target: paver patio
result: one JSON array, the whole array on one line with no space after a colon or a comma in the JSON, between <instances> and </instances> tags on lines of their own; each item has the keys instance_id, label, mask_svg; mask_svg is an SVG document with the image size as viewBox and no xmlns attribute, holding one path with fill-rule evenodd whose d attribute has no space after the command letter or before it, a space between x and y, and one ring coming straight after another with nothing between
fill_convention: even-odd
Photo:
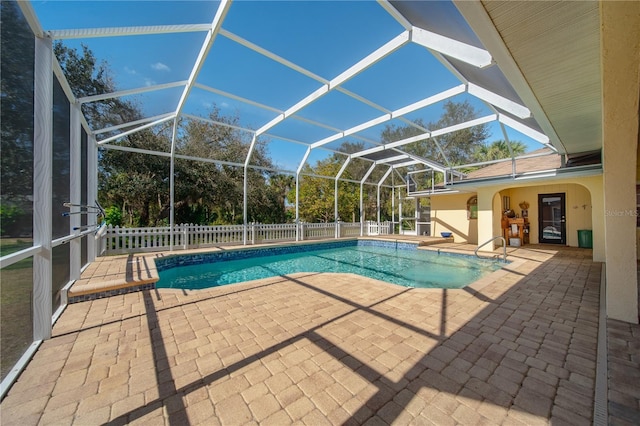
<instances>
[{"instance_id":1,"label":"paver patio","mask_svg":"<svg viewBox=\"0 0 640 426\"><path fill-rule=\"evenodd\" d=\"M198 291L150 290L69 305L54 327L54 337L44 343L0 406L2 424L194 424L393 424L592 424L601 265L591 261L591 250L529 246L512 251L510 257L521 261L464 290L409 289L353 275L303 273ZM640 411L637 394L629 400L637 389L630 384L631 390L622 392L619 424L624 424ZM638 359L633 340L625 346L627 366ZM636 339L640 334L630 325Z\"/></svg>"}]
</instances>

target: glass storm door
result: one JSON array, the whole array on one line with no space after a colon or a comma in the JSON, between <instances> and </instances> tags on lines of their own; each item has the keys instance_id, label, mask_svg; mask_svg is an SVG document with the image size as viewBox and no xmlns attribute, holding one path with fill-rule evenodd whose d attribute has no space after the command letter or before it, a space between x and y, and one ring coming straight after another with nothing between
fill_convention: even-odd
<instances>
[{"instance_id":1,"label":"glass storm door","mask_svg":"<svg viewBox=\"0 0 640 426\"><path fill-rule=\"evenodd\" d=\"M539 194L538 198L539 226L539 243L566 244L566 227L565 204L565 193L557 193L555 194Z\"/></svg>"}]
</instances>

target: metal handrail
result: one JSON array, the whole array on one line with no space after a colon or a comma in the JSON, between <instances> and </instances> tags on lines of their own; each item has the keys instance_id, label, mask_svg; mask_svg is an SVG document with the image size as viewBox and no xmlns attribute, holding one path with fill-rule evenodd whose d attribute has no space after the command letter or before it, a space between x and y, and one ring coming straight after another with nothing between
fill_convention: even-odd
<instances>
[{"instance_id":1,"label":"metal handrail","mask_svg":"<svg viewBox=\"0 0 640 426\"><path fill-rule=\"evenodd\" d=\"M506 241L504 237L500 236L496 236L491 239L480 245L475 249L474 253L477 257L481 257L478 254L479 249L484 246L496 240L496 239L500 239L502 241L503 249L503 259L505 263L506 261L507 256L506 249Z\"/></svg>"}]
</instances>

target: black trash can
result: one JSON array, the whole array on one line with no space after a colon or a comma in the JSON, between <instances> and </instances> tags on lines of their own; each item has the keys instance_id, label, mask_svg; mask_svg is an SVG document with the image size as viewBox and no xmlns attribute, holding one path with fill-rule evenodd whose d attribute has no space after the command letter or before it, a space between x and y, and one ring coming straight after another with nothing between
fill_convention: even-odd
<instances>
[{"instance_id":1,"label":"black trash can","mask_svg":"<svg viewBox=\"0 0 640 426\"><path fill-rule=\"evenodd\" d=\"M591 248L593 247L592 236L592 230L578 230L578 244L580 248Z\"/></svg>"}]
</instances>

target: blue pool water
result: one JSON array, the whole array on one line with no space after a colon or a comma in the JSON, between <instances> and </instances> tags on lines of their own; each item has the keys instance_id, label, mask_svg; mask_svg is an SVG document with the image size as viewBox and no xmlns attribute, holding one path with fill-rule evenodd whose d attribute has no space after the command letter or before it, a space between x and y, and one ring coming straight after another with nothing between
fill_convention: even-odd
<instances>
[{"instance_id":1,"label":"blue pool water","mask_svg":"<svg viewBox=\"0 0 640 426\"><path fill-rule=\"evenodd\" d=\"M195 255L181 255L156 260L160 278L157 288L200 289L301 272L325 272L352 273L407 287L426 288L461 288L500 268L501 264L494 261L468 256L417 250L415 244L362 241L336 243L218 252Z\"/></svg>"}]
</instances>

